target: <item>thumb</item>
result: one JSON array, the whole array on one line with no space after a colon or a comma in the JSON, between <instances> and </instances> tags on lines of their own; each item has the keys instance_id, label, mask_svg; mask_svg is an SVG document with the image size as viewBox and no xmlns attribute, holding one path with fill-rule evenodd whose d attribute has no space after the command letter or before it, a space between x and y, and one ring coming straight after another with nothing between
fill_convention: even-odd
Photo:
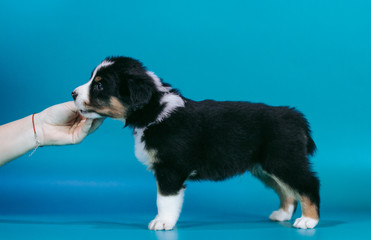
<instances>
[{"instance_id":1,"label":"thumb","mask_svg":"<svg viewBox=\"0 0 371 240\"><path fill-rule=\"evenodd\" d=\"M89 134L93 133L94 132L98 129L105 119L106 118L97 118L99 119L94 119L92 123L91 127L88 133Z\"/></svg>"},{"instance_id":2,"label":"thumb","mask_svg":"<svg viewBox=\"0 0 371 240\"><path fill-rule=\"evenodd\" d=\"M93 123L94 119L88 119L90 118L86 119L85 118L85 122L81 130L81 132L84 136L84 137L88 135Z\"/></svg>"}]
</instances>

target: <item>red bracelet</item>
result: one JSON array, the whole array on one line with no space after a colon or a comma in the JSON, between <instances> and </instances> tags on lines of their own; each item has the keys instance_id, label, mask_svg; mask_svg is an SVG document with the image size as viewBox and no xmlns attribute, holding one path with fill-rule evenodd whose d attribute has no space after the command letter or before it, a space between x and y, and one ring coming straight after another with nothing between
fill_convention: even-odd
<instances>
[{"instance_id":1,"label":"red bracelet","mask_svg":"<svg viewBox=\"0 0 371 240\"><path fill-rule=\"evenodd\" d=\"M36 146L29 156L29 157L32 156L37 149L39 147L40 147L41 144L39 140L37 135L36 130L34 119L34 117L36 113L35 112L32 116L32 122L34 134L34 138L36 142Z\"/></svg>"},{"instance_id":2,"label":"red bracelet","mask_svg":"<svg viewBox=\"0 0 371 240\"><path fill-rule=\"evenodd\" d=\"M34 118L35 112L32 116L32 121L34 133L35 136L37 136L36 131L34 120Z\"/></svg>"}]
</instances>

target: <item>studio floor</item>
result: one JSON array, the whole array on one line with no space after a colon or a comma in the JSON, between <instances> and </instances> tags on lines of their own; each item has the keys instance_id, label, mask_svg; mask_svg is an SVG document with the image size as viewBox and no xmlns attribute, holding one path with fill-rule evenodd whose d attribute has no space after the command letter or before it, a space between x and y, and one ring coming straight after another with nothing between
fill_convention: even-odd
<instances>
[{"instance_id":1,"label":"studio floor","mask_svg":"<svg viewBox=\"0 0 371 240\"><path fill-rule=\"evenodd\" d=\"M56 239L87 239L91 240L98 239L157 239L161 240L192 239L302 239L369 239L371 232L371 213L349 212L338 213L324 213L319 224L316 229L306 230L295 229L291 227L292 222L277 223L268 221L266 216L253 215L247 216L210 216L200 216L192 214L184 214L173 231L151 231L147 230L147 224L152 216L144 215L139 216L135 214L124 216L114 215L102 215L98 216L86 215L65 215L61 216L51 215L28 215L24 216L6 215L0 216L0 238L8 240L13 239Z\"/></svg>"}]
</instances>

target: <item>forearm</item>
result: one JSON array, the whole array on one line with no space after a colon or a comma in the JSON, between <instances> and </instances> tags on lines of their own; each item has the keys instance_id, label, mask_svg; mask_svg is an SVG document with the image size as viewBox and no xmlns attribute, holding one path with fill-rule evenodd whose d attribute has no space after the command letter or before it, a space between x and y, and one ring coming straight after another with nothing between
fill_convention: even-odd
<instances>
[{"instance_id":1,"label":"forearm","mask_svg":"<svg viewBox=\"0 0 371 240\"><path fill-rule=\"evenodd\" d=\"M32 114L22 119L0 126L0 166L18 157L35 148L37 144L34 135L32 120ZM39 126L37 116L36 114L35 117L36 131Z\"/></svg>"},{"instance_id":2,"label":"forearm","mask_svg":"<svg viewBox=\"0 0 371 240\"><path fill-rule=\"evenodd\" d=\"M37 137L41 146L54 145L76 144L80 142L89 134L95 131L102 123L104 119L87 119L80 115L73 102L64 103L52 106L37 114L35 114L34 121ZM0 166L18 157L35 148L37 144L34 133L32 121L32 115L31 115L22 119L0 126Z\"/></svg>"}]
</instances>

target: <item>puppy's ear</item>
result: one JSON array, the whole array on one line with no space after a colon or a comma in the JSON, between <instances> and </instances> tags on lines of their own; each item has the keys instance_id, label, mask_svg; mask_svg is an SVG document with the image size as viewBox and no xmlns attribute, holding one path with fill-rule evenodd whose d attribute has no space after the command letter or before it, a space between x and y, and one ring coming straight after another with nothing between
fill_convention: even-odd
<instances>
[{"instance_id":1,"label":"puppy's ear","mask_svg":"<svg viewBox=\"0 0 371 240\"><path fill-rule=\"evenodd\" d=\"M153 86L144 79L129 79L128 82L128 87L130 98L131 103L131 107L133 111L140 109L142 109L145 105L149 103L149 102L152 97L154 91Z\"/></svg>"}]
</instances>

